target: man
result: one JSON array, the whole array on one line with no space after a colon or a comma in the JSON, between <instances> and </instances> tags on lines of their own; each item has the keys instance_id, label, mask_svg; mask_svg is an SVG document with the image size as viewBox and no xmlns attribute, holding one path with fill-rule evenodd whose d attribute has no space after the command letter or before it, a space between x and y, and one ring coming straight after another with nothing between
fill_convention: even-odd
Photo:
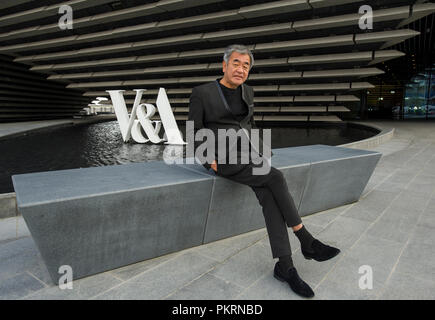
<instances>
[{"instance_id":1,"label":"man","mask_svg":"<svg viewBox=\"0 0 435 320\"><path fill-rule=\"evenodd\" d=\"M279 170L272 166L265 175L253 174L253 170L259 167L259 163L251 161L245 163L241 160L243 151L237 148L237 164L228 163L228 156L227 152L223 155L215 138L216 151L215 158L211 163L202 163L205 168L214 170L217 175L249 186L253 189L262 208L271 247L273 258L279 258L274 270L274 277L281 281L286 281L294 292L304 297L313 297L314 293L307 283L300 278L292 262L290 245L286 226L291 227L301 244L301 250L306 259L314 259L318 261L325 261L337 255L341 250L326 245L311 236L303 224L293 200L289 193L285 178ZM250 132L255 125L253 117L253 89L245 84L250 70L254 64L254 57L247 47L240 45L231 45L225 49L222 65L224 74L221 79L193 88L190 100L188 120L193 120L195 132L203 128L209 128L218 138L218 129L239 131L241 129ZM260 149L257 155L264 157ZM200 144L195 142L195 150Z\"/></svg>"}]
</instances>

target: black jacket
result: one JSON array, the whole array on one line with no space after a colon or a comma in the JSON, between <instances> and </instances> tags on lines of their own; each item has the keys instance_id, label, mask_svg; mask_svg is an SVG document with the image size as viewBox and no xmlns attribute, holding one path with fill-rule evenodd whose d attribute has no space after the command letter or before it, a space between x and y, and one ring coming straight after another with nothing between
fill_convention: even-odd
<instances>
[{"instance_id":1,"label":"black jacket","mask_svg":"<svg viewBox=\"0 0 435 320\"><path fill-rule=\"evenodd\" d=\"M235 116L227 105L219 86L218 80L193 88L190 98L188 120L194 120L194 133L203 128L207 128L212 130L215 136L215 159L218 163L224 159L224 155L218 154L218 129L233 129L237 131L245 128L248 139L251 135L251 129L256 127L253 115L254 113L254 93L252 87L242 83L242 98L248 107L248 115L239 122ZM226 154L227 158L230 151L237 147L238 164L242 153L240 146L240 138L234 143L228 143L226 147ZM261 156L263 143L260 137L258 148L251 145ZM202 142L195 141L195 151ZM209 170L210 166L207 162L204 166ZM236 147L235 143L239 144Z\"/></svg>"}]
</instances>

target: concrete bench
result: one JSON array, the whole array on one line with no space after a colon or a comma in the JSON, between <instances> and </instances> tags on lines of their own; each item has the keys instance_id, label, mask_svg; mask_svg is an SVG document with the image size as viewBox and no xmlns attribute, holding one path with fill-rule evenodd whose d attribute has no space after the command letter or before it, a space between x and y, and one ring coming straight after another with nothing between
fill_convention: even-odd
<instances>
[{"instance_id":1,"label":"concrete bench","mask_svg":"<svg viewBox=\"0 0 435 320\"><path fill-rule=\"evenodd\" d=\"M80 278L195 246L265 227L262 210L251 188L215 175L198 164L186 164L168 165L162 161L13 175L12 179L17 197L17 205L39 250L54 283L58 283L60 265L72 266L74 280ZM358 201L381 155L376 152L321 145L273 149L272 165L283 172L301 216Z\"/></svg>"}]
</instances>

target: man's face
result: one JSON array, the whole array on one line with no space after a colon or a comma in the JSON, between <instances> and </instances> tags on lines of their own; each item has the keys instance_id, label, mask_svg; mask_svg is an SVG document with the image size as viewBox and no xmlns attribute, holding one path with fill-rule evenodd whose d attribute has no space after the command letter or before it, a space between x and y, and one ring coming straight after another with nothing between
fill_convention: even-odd
<instances>
[{"instance_id":1,"label":"man's face","mask_svg":"<svg viewBox=\"0 0 435 320\"><path fill-rule=\"evenodd\" d=\"M223 60L223 69L224 75L223 80L233 88L237 88L237 87L245 82L248 76L250 68L250 56L247 54L242 54L237 52L233 52L229 58L228 64Z\"/></svg>"}]
</instances>

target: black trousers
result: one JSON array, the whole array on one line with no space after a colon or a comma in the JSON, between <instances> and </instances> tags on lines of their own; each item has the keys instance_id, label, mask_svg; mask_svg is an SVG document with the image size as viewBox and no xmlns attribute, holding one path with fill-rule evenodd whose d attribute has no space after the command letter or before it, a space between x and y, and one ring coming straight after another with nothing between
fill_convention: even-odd
<instances>
[{"instance_id":1,"label":"black trousers","mask_svg":"<svg viewBox=\"0 0 435 320\"><path fill-rule=\"evenodd\" d=\"M301 224L302 222L289 190L285 179L281 171L272 167L268 174L260 175L253 175L252 169L258 165L252 164L246 165L218 164L217 175L251 187L255 193L258 200L262 208L271 247L273 258L276 258L287 255L291 255L291 249L288 234L287 226L292 227Z\"/></svg>"}]
</instances>

